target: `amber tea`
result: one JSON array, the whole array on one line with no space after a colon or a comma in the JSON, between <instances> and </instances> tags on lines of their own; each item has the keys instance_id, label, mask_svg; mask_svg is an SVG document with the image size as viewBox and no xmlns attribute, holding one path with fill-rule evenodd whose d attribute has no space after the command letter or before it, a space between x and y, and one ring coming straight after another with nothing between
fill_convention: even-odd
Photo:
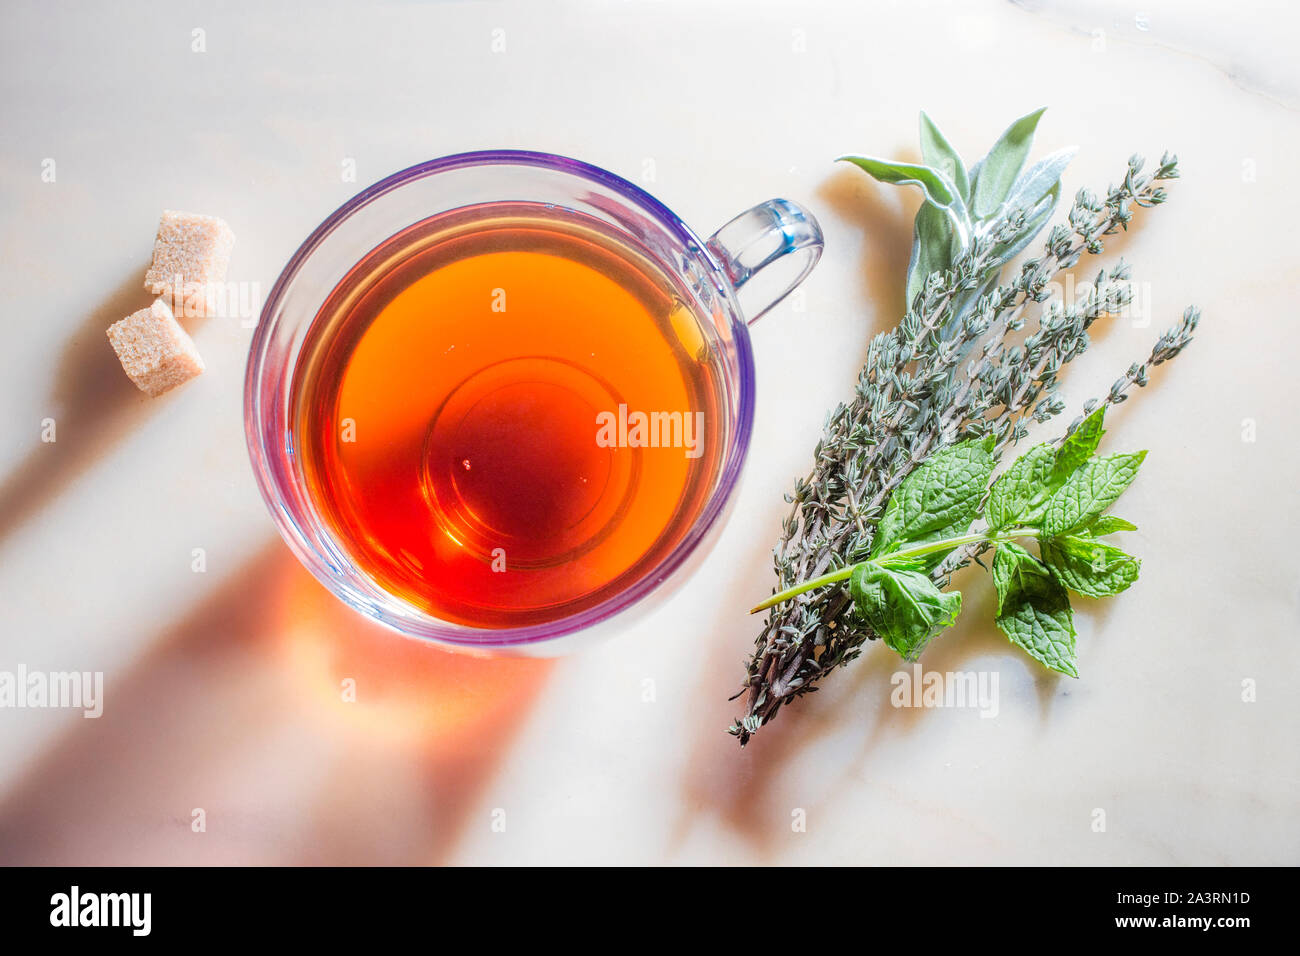
<instances>
[{"instance_id":1,"label":"amber tea","mask_svg":"<svg viewBox=\"0 0 1300 956\"><path fill-rule=\"evenodd\" d=\"M373 250L332 292L309 329L293 378L292 439L308 492L342 549L377 585L443 621L496 628L549 622L600 603L638 580L674 549L694 523L716 483L725 425L723 382L713 342L672 277L647 254L593 218L540 204L498 203L456 210L413 226Z\"/></svg>"}]
</instances>

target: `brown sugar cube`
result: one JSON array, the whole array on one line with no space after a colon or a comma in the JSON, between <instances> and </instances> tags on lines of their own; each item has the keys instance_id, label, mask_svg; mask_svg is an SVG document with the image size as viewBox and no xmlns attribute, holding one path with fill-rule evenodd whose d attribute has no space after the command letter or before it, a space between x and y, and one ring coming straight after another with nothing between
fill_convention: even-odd
<instances>
[{"instance_id":1,"label":"brown sugar cube","mask_svg":"<svg viewBox=\"0 0 1300 956\"><path fill-rule=\"evenodd\" d=\"M152 294L162 296L177 313L185 315L204 315L212 311L216 286L224 282L235 237L228 224L219 218L193 213L164 210L160 220L151 263L145 277L145 286Z\"/></svg>"},{"instance_id":2,"label":"brown sugar cube","mask_svg":"<svg viewBox=\"0 0 1300 956\"><path fill-rule=\"evenodd\" d=\"M152 396L157 396L189 380L204 371L205 366L191 338L178 323L168 305L159 298L149 307L138 311L110 325L107 335L128 377L143 391Z\"/></svg>"}]
</instances>

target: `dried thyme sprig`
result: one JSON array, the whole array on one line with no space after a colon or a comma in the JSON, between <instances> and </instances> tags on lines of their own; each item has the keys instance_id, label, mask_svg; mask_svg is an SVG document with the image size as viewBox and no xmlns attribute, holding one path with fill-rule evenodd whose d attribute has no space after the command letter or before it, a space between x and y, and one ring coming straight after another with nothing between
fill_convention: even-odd
<instances>
[{"instance_id":1,"label":"dried thyme sprig","mask_svg":"<svg viewBox=\"0 0 1300 956\"><path fill-rule=\"evenodd\" d=\"M922 113L923 152L931 168L854 158L854 163L883 181L920 185L927 195L917 219L909 278L910 308L897 328L873 339L852 400L830 412L810 475L797 481L774 560L779 590L855 565L869 554L883 506L899 483L931 454L959 440L988 436L995 457L1027 433L1027 419L1045 423L1065 408L1056 394L1061 369L1088 347L1088 329L1098 318L1124 308L1133 298L1127 265L1101 271L1090 292L1074 304L1051 301L1051 280L1086 254L1101 254L1106 236L1127 228L1135 207L1161 204L1167 196L1158 182L1178 177L1176 158L1166 154L1150 173L1138 157L1131 158L1122 181L1101 200L1085 189L1076 194L1067 222L1050 230L1042 255L1024 263L1011 283L999 284L1001 266L1041 229L1059 194L1059 176L1069 155L1061 152L1022 171L1040 111L1016 122L970 173ZM788 701L813 690L821 676L858 656L864 643L879 636L853 615L850 590L842 584L803 594L770 610L742 686L747 713L729 729L744 743ZM1198 316L1189 309L1181 323L1159 340L1149 359L1130 368L1104 400L1109 405L1123 401L1128 387L1145 385L1147 367L1173 358L1189 341ZM949 575L981 552L978 544L954 550L931 574L937 587L946 587ZM1030 311L1034 329L1016 344Z\"/></svg>"}]
</instances>

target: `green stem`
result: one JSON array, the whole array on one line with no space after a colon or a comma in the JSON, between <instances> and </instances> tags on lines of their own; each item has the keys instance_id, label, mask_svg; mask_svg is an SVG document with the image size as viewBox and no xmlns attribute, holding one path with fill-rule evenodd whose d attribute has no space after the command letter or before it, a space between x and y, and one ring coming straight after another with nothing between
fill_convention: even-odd
<instances>
[{"instance_id":1,"label":"green stem","mask_svg":"<svg viewBox=\"0 0 1300 956\"><path fill-rule=\"evenodd\" d=\"M1041 532L1037 527L1022 526L994 533L987 530L912 546L833 571L818 577L798 583L773 595L753 608L750 613L760 612L805 592L849 579L859 565L873 564L887 567L900 561L951 550L971 544L997 544L1011 541L1017 538L1038 537Z\"/></svg>"}]
</instances>

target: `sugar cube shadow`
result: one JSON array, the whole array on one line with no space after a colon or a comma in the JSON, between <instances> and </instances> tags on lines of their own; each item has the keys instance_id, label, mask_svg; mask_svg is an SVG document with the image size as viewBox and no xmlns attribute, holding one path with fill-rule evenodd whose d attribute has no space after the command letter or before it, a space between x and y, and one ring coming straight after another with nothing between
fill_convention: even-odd
<instances>
[{"instance_id":1,"label":"sugar cube shadow","mask_svg":"<svg viewBox=\"0 0 1300 956\"><path fill-rule=\"evenodd\" d=\"M0 541L19 525L54 499L67 485L128 434L149 414L151 401L127 379L105 334L108 325L149 304L151 298L138 277L143 268L122 283L70 336L54 372L47 416L55 420L55 442L41 441L41 422L31 422L31 451L0 485Z\"/></svg>"}]
</instances>

